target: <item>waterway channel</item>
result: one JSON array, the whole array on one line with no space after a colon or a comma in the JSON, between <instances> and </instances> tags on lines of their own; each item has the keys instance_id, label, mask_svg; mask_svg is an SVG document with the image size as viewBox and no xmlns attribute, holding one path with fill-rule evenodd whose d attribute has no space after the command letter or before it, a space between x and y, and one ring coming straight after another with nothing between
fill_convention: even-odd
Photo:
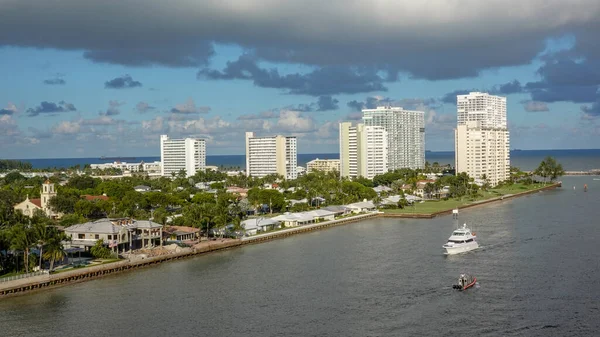
<instances>
[{"instance_id":1,"label":"waterway channel","mask_svg":"<svg viewBox=\"0 0 600 337\"><path fill-rule=\"evenodd\" d=\"M425 220L379 218L174 262L85 282L0 300L0 326L5 336L270 336L435 336L444 335L497 336L587 336L597 334L600 329L600 206L600 182L590 177L564 177L562 188L462 211L457 222L448 216ZM468 223L479 237L481 249L458 256L443 256L441 247L455 226ZM461 272L473 273L479 279L479 287L462 292L450 288ZM588 184L588 192L583 191L583 184Z\"/></svg>"}]
</instances>

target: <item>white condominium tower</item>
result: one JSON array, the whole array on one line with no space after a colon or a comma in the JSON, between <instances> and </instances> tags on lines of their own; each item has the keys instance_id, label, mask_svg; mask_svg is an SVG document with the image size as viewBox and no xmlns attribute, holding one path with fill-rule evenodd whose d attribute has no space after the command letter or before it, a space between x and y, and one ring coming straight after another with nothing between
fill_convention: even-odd
<instances>
[{"instance_id":1,"label":"white condominium tower","mask_svg":"<svg viewBox=\"0 0 600 337\"><path fill-rule=\"evenodd\" d=\"M388 132L388 164L390 170L405 168L417 169L425 167L425 131L424 112L420 111L405 110L400 107L395 107L384 106L373 109L366 109L362 110L363 116L363 123L367 126L381 126Z\"/></svg>"},{"instance_id":2,"label":"white condominium tower","mask_svg":"<svg viewBox=\"0 0 600 337\"><path fill-rule=\"evenodd\" d=\"M506 97L494 96L487 93L472 92L467 95L457 95L457 127L455 131L455 163L456 173L465 172L471 177L481 181L485 178L494 186L510 177L509 133L507 125Z\"/></svg>"},{"instance_id":3,"label":"white condominium tower","mask_svg":"<svg viewBox=\"0 0 600 337\"><path fill-rule=\"evenodd\" d=\"M371 179L377 175L388 172L388 133L382 126L367 126L363 124L358 124L354 126L349 122L344 122L339 124L340 146L340 177L347 177L352 179L360 176Z\"/></svg>"},{"instance_id":4,"label":"white condominium tower","mask_svg":"<svg viewBox=\"0 0 600 337\"><path fill-rule=\"evenodd\" d=\"M206 143L204 139L191 138L179 139L171 139L166 135L160 135L161 162L161 175L169 177L174 173L177 174L183 169L186 173L186 177L190 177L196 174L197 171L206 169Z\"/></svg>"},{"instance_id":5,"label":"white condominium tower","mask_svg":"<svg viewBox=\"0 0 600 337\"><path fill-rule=\"evenodd\" d=\"M297 141L296 137L287 137L279 135L270 137L255 137L254 132L246 132L246 175L260 178L270 174L278 174L288 179L297 179Z\"/></svg>"}]
</instances>

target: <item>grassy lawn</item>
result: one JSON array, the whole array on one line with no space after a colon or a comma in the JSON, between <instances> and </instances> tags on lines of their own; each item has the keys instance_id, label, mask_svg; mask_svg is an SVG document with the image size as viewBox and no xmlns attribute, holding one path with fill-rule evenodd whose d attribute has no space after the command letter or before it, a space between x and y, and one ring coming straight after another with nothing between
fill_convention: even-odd
<instances>
[{"instance_id":1,"label":"grassy lawn","mask_svg":"<svg viewBox=\"0 0 600 337\"><path fill-rule=\"evenodd\" d=\"M487 191L481 191L482 196L477 197L479 198L463 197L458 199L454 199L435 201L426 201L422 203L417 203L413 206L409 206L403 209L388 209L382 210L386 213L395 214L429 214L462 207L474 203L483 201L494 198L538 189L545 186L538 184L525 185L521 184L514 184L514 185L491 189Z\"/></svg>"},{"instance_id":2,"label":"grassy lawn","mask_svg":"<svg viewBox=\"0 0 600 337\"><path fill-rule=\"evenodd\" d=\"M11 272L6 274L0 275L0 278L3 278L15 276L24 274L24 272Z\"/></svg>"}]
</instances>

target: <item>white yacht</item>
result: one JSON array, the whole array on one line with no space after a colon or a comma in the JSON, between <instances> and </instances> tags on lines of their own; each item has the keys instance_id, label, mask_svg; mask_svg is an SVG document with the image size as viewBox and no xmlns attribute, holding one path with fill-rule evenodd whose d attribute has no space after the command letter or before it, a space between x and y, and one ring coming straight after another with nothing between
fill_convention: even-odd
<instances>
[{"instance_id":1,"label":"white yacht","mask_svg":"<svg viewBox=\"0 0 600 337\"><path fill-rule=\"evenodd\" d=\"M445 255L450 255L457 254L473 250L479 247L479 246L476 240L476 235L470 229L466 227L466 224L463 224L462 228L457 228L452 234L449 238L447 243L442 246L446 251Z\"/></svg>"}]
</instances>

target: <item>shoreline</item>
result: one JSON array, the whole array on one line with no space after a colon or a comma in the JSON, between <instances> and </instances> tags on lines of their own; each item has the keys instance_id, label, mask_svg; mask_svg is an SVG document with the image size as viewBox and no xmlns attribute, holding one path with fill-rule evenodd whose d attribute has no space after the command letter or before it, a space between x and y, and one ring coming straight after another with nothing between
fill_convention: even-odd
<instances>
[{"instance_id":1,"label":"shoreline","mask_svg":"<svg viewBox=\"0 0 600 337\"><path fill-rule=\"evenodd\" d=\"M552 184L531 190L521 192L512 194L505 195L475 202L458 207L456 209L460 210L472 208L500 201L508 200L519 197L527 195L541 192L547 190L554 189L562 186L562 182L557 182ZM451 208L431 213L384 213L384 217L397 218L406 218L429 219L434 218L441 215L447 215L451 214L454 208Z\"/></svg>"},{"instance_id":2,"label":"shoreline","mask_svg":"<svg viewBox=\"0 0 600 337\"><path fill-rule=\"evenodd\" d=\"M200 247L195 248L191 251L140 259L135 261L126 260L59 273L42 275L11 281L0 282L0 299L15 296L26 294L44 289L57 287L72 284L149 266L173 260L177 260L223 250L239 247L250 244L254 244L299 234L360 221L371 218L398 218L429 219L444 215L452 214L452 208L429 214L395 214L380 212L373 212L335 220L325 221L309 225L289 228L240 239L216 240ZM459 210L481 206L496 202L519 197L561 187L561 182L553 184L536 189L489 199L462 206Z\"/></svg>"}]
</instances>

